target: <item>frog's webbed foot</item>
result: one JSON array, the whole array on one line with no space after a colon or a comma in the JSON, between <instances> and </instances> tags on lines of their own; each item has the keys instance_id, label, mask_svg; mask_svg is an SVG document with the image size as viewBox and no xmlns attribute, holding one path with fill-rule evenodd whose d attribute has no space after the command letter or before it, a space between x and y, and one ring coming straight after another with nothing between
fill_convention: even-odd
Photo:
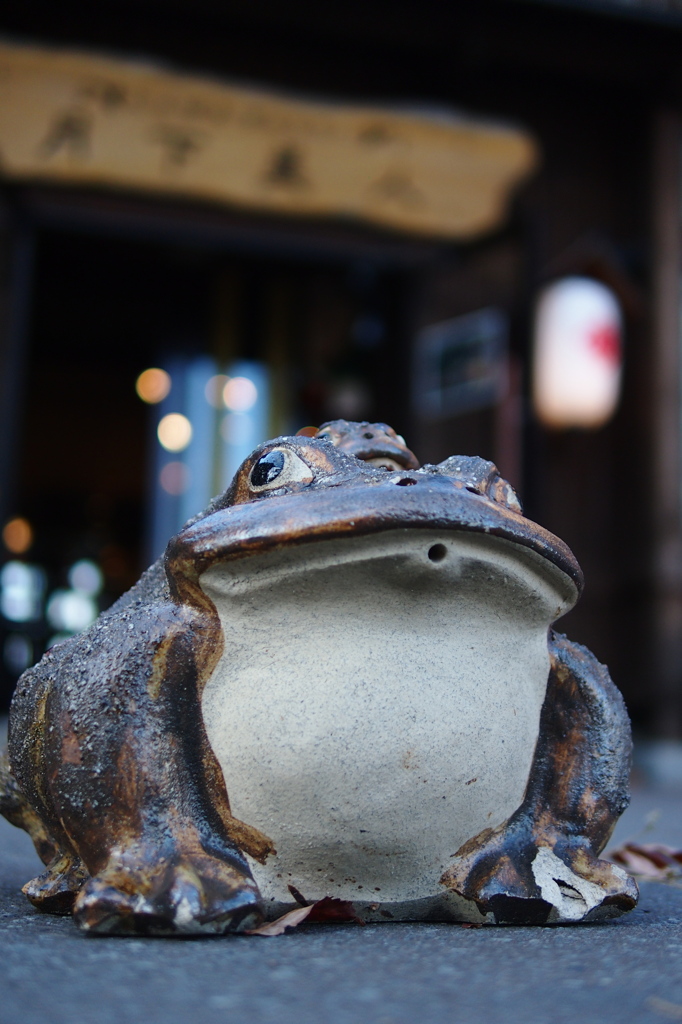
<instances>
[{"instance_id":1,"label":"frog's webbed foot","mask_svg":"<svg viewBox=\"0 0 682 1024\"><path fill-rule=\"evenodd\" d=\"M549 648L551 665L545 701L541 712L539 736L522 805L505 823L468 841L458 852L454 862L442 878L442 883L476 904L483 913L493 913L495 920L522 923L573 922L617 916L635 907L638 896L637 884L620 868L599 858L616 822L629 801L628 784L631 749L630 727L624 704L607 671L588 650L550 631Z\"/></svg>"},{"instance_id":2,"label":"frog's webbed foot","mask_svg":"<svg viewBox=\"0 0 682 1024\"><path fill-rule=\"evenodd\" d=\"M259 893L255 882L235 866L210 855L193 853L191 858L177 854L167 857L145 857L142 850L130 850L112 857L106 868L85 883L73 908L74 919L83 930L96 934L138 934L159 935L182 934L219 934L242 931L257 926L263 919Z\"/></svg>"},{"instance_id":3,"label":"frog's webbed foot","mask_svg":"<svg viewBox=\"0 0 682 1024\"><path fill-rule=\"evenodd\" d=\"M451 866L441 879L442 883L466 899L474 902L482 914L491 915L496 923L535 924L592 921L618 916L636 906L638 893L636 884L622 869L595 856L586 841L534 836L532 828L516 816L495 830L487 830L464 845Z\"/></svg>"},{"instance_id":4,"label":"frog's webbed foot","mask_svg":"<svg viewBox=\"0 0 682 1024\"><path fill-rule=\"evenodd\" d=\"M29 881L22 887L22 891L36 908L44 912L65 915L71 913L75 901L89 875L85 867L79 859L68 853L59 852L48 865L46 871Z\"/></svg>"}]
</instances>

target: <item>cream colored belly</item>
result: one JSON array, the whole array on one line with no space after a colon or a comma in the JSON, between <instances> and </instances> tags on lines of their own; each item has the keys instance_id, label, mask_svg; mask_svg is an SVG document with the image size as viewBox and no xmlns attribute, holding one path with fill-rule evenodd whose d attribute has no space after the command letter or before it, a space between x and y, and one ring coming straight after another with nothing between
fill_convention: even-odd
<instances>
[{"instance_id":1,"label":"cream colored belly","mask_svg":"<svg viewBox=\"0 0 682 1024\"><path fill-rule=\"evenodd\" d=\"M263 897L277 906L292 902L286 884L292 883L310 900L327 895L393 907L399 917L417 917L444 894L438 881L462 842L507 818L520 805L528 777L548 675L547 626L571 603L571 583L528 550L481 535L402 530L365 538L309 544L283 552L218 564L202 575L201 584L220 612L226 649L203 694L203 714L209 739L223 770L233 814L271 837L278 852L264 865L252 864ZM428 555L435 544L445 545L445 558L433 562Z\"/></svg>"}]
</instances>

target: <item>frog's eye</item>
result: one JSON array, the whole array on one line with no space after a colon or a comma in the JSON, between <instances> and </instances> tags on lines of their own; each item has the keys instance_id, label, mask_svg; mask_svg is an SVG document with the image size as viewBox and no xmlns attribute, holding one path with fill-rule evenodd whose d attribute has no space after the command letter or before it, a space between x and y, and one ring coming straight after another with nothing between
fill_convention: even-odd
<instances>
[{"instance_id":1,"label":"frog's eye","mask_svg":"<svg viewBox=\"0 0 682 1024\"><path fill-rule=\"evenodd\" d=\"M313 474L308 465L297 455L287 448L276 448L263 455L254 465L251 471L249 484L252 492L261 492L287 486L293 482L308 483L312 481Z\"/></svg>"}]
</instances>

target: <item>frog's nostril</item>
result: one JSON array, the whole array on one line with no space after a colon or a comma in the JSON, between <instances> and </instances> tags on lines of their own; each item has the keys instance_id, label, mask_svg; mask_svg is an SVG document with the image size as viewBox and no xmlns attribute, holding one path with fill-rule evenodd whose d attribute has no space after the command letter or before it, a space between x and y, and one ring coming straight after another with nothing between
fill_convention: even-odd
<instances>
[{"instance_id":1,"label":"frog's nostril","mask_svg":"<svg viewBox=\"0 0 682 1024\"><path fill-rule=\"evenodd\" d=\"M365 439L369 440L374 438L374 434L371 432L366 432L362 435Z\"/></svg>"},{"instance_id":2,"label":"frog's nostril","mask_svg":"<svg viewBox=\"0 0 682 1024\"><path fill-rule=\"evenodd\" d=\"M418 481L412 478L408 477L402 477L394 481L397 486L408 486L417 484Z\"/></svg>"},{"instance_id":3,"label":"frog's nostril","mask_svg":"<svg viewBox=\"0 0 682 1024\"><path fill-rule=\"evenodd\" d=\"M438 543L431 546L428 551L428 558L433 562L440 562L447 556L447 549L445 545L441 543Z\"/></svg>"}]
</instances>

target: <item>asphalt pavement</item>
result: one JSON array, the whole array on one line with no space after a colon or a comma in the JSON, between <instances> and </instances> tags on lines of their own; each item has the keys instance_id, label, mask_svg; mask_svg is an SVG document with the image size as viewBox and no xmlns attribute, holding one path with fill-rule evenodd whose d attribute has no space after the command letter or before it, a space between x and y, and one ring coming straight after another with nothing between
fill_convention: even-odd
<instances>
[{"instance_id":1,"label":"asphalt pavement","mask_svg":"<svg viewBox=\"0 0 682 1024\"><path fill-rule=\"evenodd\" d=\"M78 932L71 920L37 913L19 892L20 886L41 868L27 835L0 820L0 1023L5 1024L244 1024L422 1024L575 1024L682 1021L682 885L643 882L639 907L625 918L601 924L557 927L508 927L472 929L442 924L405 924L313 926L275 938L229 936L193 939L91 938ZM682 848L682 790L639 787L613 841L637 835L641 841L665 841Z\"/></svg>"}]
</instances>

